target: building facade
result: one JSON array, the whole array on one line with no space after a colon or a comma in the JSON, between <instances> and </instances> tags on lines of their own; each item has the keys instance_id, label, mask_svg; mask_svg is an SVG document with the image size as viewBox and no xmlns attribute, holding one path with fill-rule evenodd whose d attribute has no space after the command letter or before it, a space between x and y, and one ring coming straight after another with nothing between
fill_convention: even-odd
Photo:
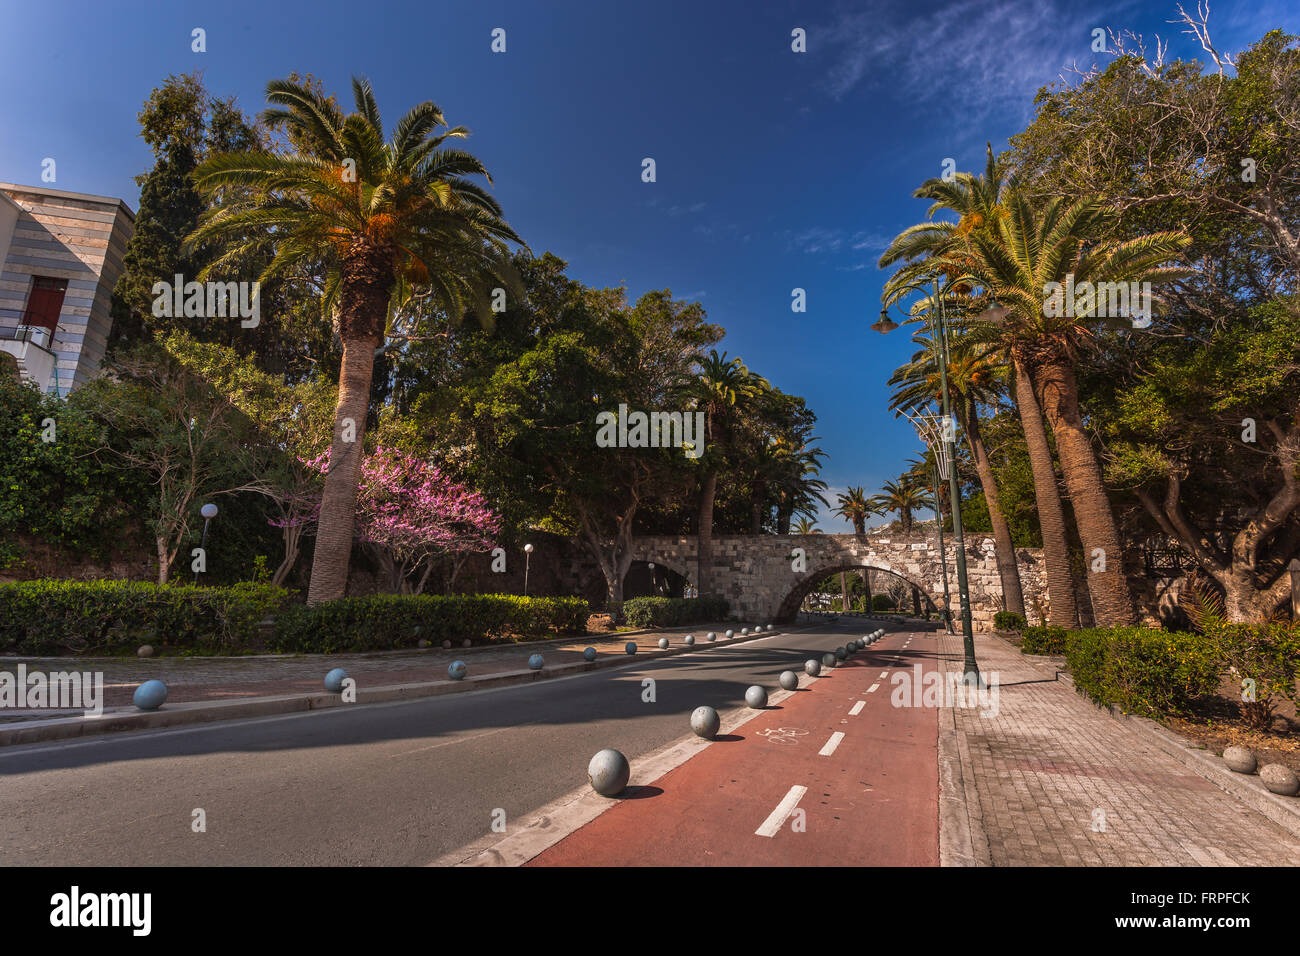
<instances>
[{"instance_id":1,"label":"building facade","mask_svg":"<svg viewBox=\"0 0 1300 956\"><path fill-rule=\"evenodd\" d=\"M120 199L0 182L0 350L15 356L21 377L61 396L98 374L111 327L110 304L112 291L121 274L126 246L134 227L134 214Z\"/></svg>"}]
</instances>

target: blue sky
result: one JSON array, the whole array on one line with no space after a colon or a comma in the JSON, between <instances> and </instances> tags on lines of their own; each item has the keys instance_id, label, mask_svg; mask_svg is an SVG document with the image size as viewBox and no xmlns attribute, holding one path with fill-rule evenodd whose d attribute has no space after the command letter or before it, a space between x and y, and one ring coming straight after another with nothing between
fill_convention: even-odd
<instances>
[{"instance_id":1,"label":"blue sky","mask_svg":"<svg viewBox=\"0 0 1300 956\"><path fill-rule=\"evenodd\" d=\"M265 82L293 71L314 73L348 106L351 74L369 76L388 124L417 101L431 99L473 134L465 146L486 162L509 221L536 253L549 250L569 261L571 274L589 285L627 284L630 295L665 287L701 303L728 332L723 348L815 409L832 492L858 483L875 492L920 447L910 427L885 411L889 373L913 350L905 332L882 337L866 328L878 316L882 273L874 266L887 241L926 212L910 192L952 156L960 169L982 169L985 141L998 149L1031 118L1033 93L1072 65L1089 66L1093 28L1126 29L1170 41L1170 56L1197 57L1200 47L1175 24L1177 2L1010 2L998 0L856 2L547 0L394 3L310 2L115 3L51 2L0 7L0 28L11 40L0 60L0 180L37 184L45 156L57 159L57 188L118 196L138 207L133 177L151 164L134 117L149 91L169 74L200 70L210 92L235 95L247 113L262 109ZM1216 0L1209 21L1217 45L1235 51L1275 26L1300 34L1300 7L1288 3ZM807 53L791 52L791 30L807 30ZM807 312L791 313L791 289L807 292ZM207 53L191 52L191 30L206 30ZM492 29L506 30L506 53L490 51ZM657 182L641 182L644 157L656 160ZM827 514L820 527L847 531L847 525Z\"/></svg>"}]
</instances>

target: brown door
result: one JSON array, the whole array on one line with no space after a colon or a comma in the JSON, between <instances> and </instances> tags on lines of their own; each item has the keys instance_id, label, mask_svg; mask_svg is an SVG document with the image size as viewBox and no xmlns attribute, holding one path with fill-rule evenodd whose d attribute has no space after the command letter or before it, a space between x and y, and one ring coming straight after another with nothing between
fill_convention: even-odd
<instances>
[{"instance_id":1,"label":"brown door","mask_svg":"<svg viewBox=\"0 0 1300 956\"><path fill-rule=\"evenodd\" d=\"M23 324L32 327L43 327L49 330L52 339L57 324L67 286L67 280L39 277L35 277L24 315Z\"/></svg>"}]
</instances>

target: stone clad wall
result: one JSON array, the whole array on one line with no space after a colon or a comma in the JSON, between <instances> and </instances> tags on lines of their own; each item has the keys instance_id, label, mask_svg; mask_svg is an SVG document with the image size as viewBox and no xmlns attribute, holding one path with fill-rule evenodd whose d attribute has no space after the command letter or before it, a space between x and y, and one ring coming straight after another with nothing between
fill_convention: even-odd
<instances>
[{"instance_id":1,"label":"stone clad wall","mask_svg":"<svg viewBox=\"0 0 1300 956\"><path fill-rule=\"evenodd\" d=\"M943 586L937 535L886 535L858 537L850 534L819 534L799 536L721 536L714 539L711 577L715 590L727 598L736 616L759 624L791 615L801 596L814 582L842 569L865 567L894 573L920 588L940 608L943 602ZM991 630L995 613L1003 608L992 537L977 535L966 540L967 567L974 626L978 630ZM698 584L696 537L657 536L634 539L634 560L652 561L684 575L694 584ZM1026 606L1031 609L1036 599L1046 604L1046 584L1041 549L1017 549L1017 554ZM953 615L959 614L955 562L955 545L945 536ZM797 547L805 550L805 571L796 571L793 553Z\"/></svg>"}]
</instances>

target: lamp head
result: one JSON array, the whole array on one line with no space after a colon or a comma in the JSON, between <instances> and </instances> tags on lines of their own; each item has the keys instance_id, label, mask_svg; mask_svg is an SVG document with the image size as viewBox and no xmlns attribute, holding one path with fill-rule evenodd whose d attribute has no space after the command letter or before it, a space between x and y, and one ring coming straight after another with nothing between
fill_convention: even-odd
<instances>
[{"instance_id":1,"label":"lamp head","mask_svg":"<svg viewBox=\"0 0 1300 956\"><path fill-rule=\"evenodd\" d=\"M218 512L217 505L209 503L202 506L200 512L205 519L210 519L216 516Z\"/></svg>"},{"instance_id":2,"label":"lamp head","mask_svg":"<svg viewBox=\"0 0 1300 956\"><path fill-rule=\"evenodd\" d=\"M886 334L898 328L900 326L890 318L886 309L882 308L879 320L871 325L871 329L882 334Z\"/></svg>"},{"instance_id":3,"label":"lamp head","mask_svg":"<svg viewBox=\"0 0 1300 956\"><path fill-rule=\"evenodd\" d=\"M525 544L524 549L526 553L532 553L534 549L533 544Z\"/></svg>"}]
</instances>

